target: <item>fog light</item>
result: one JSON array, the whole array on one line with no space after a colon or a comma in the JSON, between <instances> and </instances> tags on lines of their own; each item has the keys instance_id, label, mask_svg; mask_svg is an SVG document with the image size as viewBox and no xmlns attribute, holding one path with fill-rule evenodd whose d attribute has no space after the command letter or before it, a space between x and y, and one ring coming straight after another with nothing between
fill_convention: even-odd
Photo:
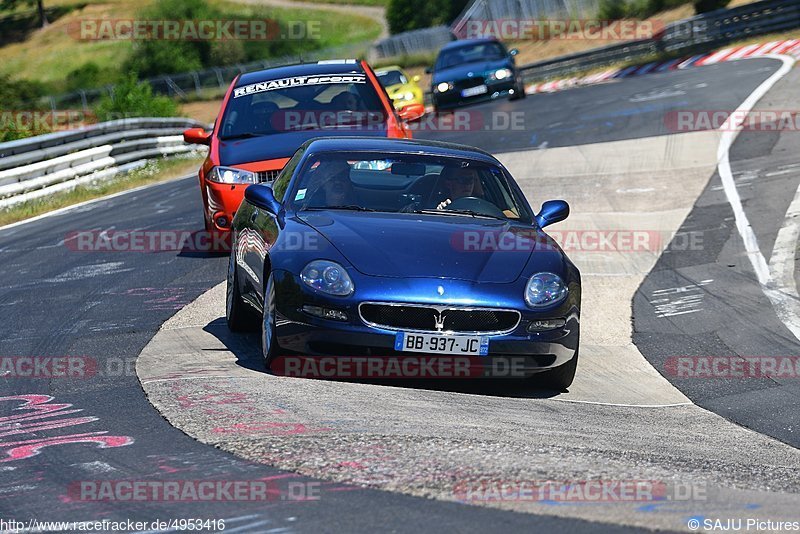
<instances>
[{"instance_id":1,"label":"fog light","mask_svg":"<svg viewBox=\"0 0 800 534\"><path fill-rule=\"evenodd\" d=\"M556 319L549 319L532 321L529 325L527 330L530 332L541 332L561 328L565 326L566 320L562 318Z\"/></svg>"},{"instance_id":2,"label":"fog light","mask_svg":"<svg viewBox=\"0 0 800 534\"><path fill-rule=\"evenodd\" d=\"M330 309L317 306L303 305L302 311L316 317L333 320L347 321L348 317L346 313L340 310Z\"/></svg>"}]
</instances>

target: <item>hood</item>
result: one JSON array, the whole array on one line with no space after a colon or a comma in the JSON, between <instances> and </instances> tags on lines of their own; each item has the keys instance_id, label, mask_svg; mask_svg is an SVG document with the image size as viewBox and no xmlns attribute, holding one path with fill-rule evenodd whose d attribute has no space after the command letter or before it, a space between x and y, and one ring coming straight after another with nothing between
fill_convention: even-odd
<instances>
[{"instance_id":1,"label":"hood","mask_svg":"<svg viewBox=\"0 0 800 534\"><path fill-rule=\"evenodd\" d=\"M366 136L387 137L387 128L371 129L342 129L308 130L293 132L278 133L262 137L226 141L220 140L218 145L220 165L231 165L291 157L298 148L306 141L316 137L341 136Z\"/></svg>"},{"instance_id":2,"label":"hood","mask_svg":"<svg viewBox=\"0 0 800 534\"><path fill-rule=\"evenodd\" d=\"M533 227L513 222L462 216L448 216L332 211L300 212L299 217L325 237L361 273L372 276L407 278L412 277L432 277L464 280L476 282L511 283L521 275L532 252L533 244L542 242L541 232ZM496 245L501 234L511 243L513 234L530 237L530 245L502 249Z\"/></svg>"},{"instance_id":3,"label":"hood","mask_svg":"<svg viewBox=\"0 0 800 534\"><path fill-rule=\"evenodd\" d=\"M503 68L513 69L514 68L509 59L504 58L491 61L480 61L456 65L445 69L435 71L432 78L432 87L441 82L450 82L469 78L469 72L476 76L484 76L487 72Z\"/></svg>"}]
</instances>

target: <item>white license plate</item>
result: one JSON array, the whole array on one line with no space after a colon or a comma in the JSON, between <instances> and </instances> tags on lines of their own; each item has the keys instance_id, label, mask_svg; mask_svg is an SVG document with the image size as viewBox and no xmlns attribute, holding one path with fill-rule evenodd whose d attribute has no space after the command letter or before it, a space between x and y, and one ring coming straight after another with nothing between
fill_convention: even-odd
<instances>
[{"instance_id":1,"label":"white license plate","mask_svg":"<svg viewBox=\"0 0 800 534\"><path fill-rule=\"evenodd\" d=\"M399 351L444 354L476 355L483 356L488 355L489 338L485 336L466 336L414 333L398 332L395 338L395 350Z\"/></svg>"},{"instance_id":2,"label":"white license plate","mask_svg":"<svg viewBox=\"0 0 800 534\"><path fill-rule=\"evenodd\" d=\"M487 93L488 90L486 85L481 85L474 87L465 89L461 91L462 97L469 97Z\"/></svg>"}]
</instances>

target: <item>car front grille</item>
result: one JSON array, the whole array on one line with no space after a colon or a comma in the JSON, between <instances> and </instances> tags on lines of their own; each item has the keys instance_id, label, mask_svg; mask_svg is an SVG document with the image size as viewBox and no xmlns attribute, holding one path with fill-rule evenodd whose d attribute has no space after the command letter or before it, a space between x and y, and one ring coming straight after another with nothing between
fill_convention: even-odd
<instances>
[{"instance_id":1,"label":"car front grille","mask_svg":"<svg viewBox=\"0 0 800 534\"><path fill-rule=\"evenodd\" d=\"M266 182L271 182L275 180L281 171L281 169L277 169L279 170L260 171L256 173L259 182L263 183Z\"/></svg>"},{"instance_id":2,"label":"car front grille","mask_svg":"<svg viewBox=\"0 0 800 534\"><path fill-rule=\"evenodd\" d=\"M359 305L359 312L362 319L368 325L390 330L405 330L429 332L470 333L489 334L505 333L514 330L520 321L521 315L517 310L503 310L487 308L465 308L427 305L376 303L367 302Z\"/></svg>"}]
</instances>

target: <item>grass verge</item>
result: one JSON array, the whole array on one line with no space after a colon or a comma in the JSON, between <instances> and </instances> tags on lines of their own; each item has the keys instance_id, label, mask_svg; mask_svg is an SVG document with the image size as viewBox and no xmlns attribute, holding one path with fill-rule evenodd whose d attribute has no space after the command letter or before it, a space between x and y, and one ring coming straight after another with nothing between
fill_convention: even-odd
<instances>
[{"instance_id":1,"label":"grass verge","mask_svg":"<svg viewBox=\"0 0 800 534\"><path fill-rule=\"evenodd\" d=\"M311 0L314 3L337 4L342 5L363 5L367 6L388 7L390 0ZM292 0L293 1L297 1L306 2L310 0Z\"/></svg>"},{"instance_id":2,"label":"grass verge","mask_svg":"<svg viewBox=\"0 0 800 534\"><path fill-rule=\"evenodd\" d=\"M82 19L137 19L137 12L153 2L149 0L125 0L82 1L78 2L58 1L68 12L43 29L37 29L28 33L22 41L10 43L0 47L0 71L11 75L14 80L33 80L49 84L55 93L65 90L67 74L92 61L101 69L117 69L132 52L133 43L129 40L115 40L81 41L76 38L76 31ZM270 17L285 21L315 21L319 23L319 37L316 48L341 45L378 38L381 31L380 25L373 19L362 15L296 8L257 6L230 1L212 0L210 4L218 6L232 19L246 17L260 7L260 13L268 12Z\"/></svg>"},{"instance_id":3,"label":"grass verge","mask_svg":"<svg viewBox=\"0 0 800 534\"><path fill-rule=\"evenodd\" d=\"M23 203L5 210L0 210L0 226L6 225L43 214L47 212L148 184L167 181L184 176L192 172L196 172L205 157L193 154L151 161L144 167L133 171L121 177L92 184L77 187L72 190L54 194L45 198L38 199Z\"/></svg>"}]
</instances>

